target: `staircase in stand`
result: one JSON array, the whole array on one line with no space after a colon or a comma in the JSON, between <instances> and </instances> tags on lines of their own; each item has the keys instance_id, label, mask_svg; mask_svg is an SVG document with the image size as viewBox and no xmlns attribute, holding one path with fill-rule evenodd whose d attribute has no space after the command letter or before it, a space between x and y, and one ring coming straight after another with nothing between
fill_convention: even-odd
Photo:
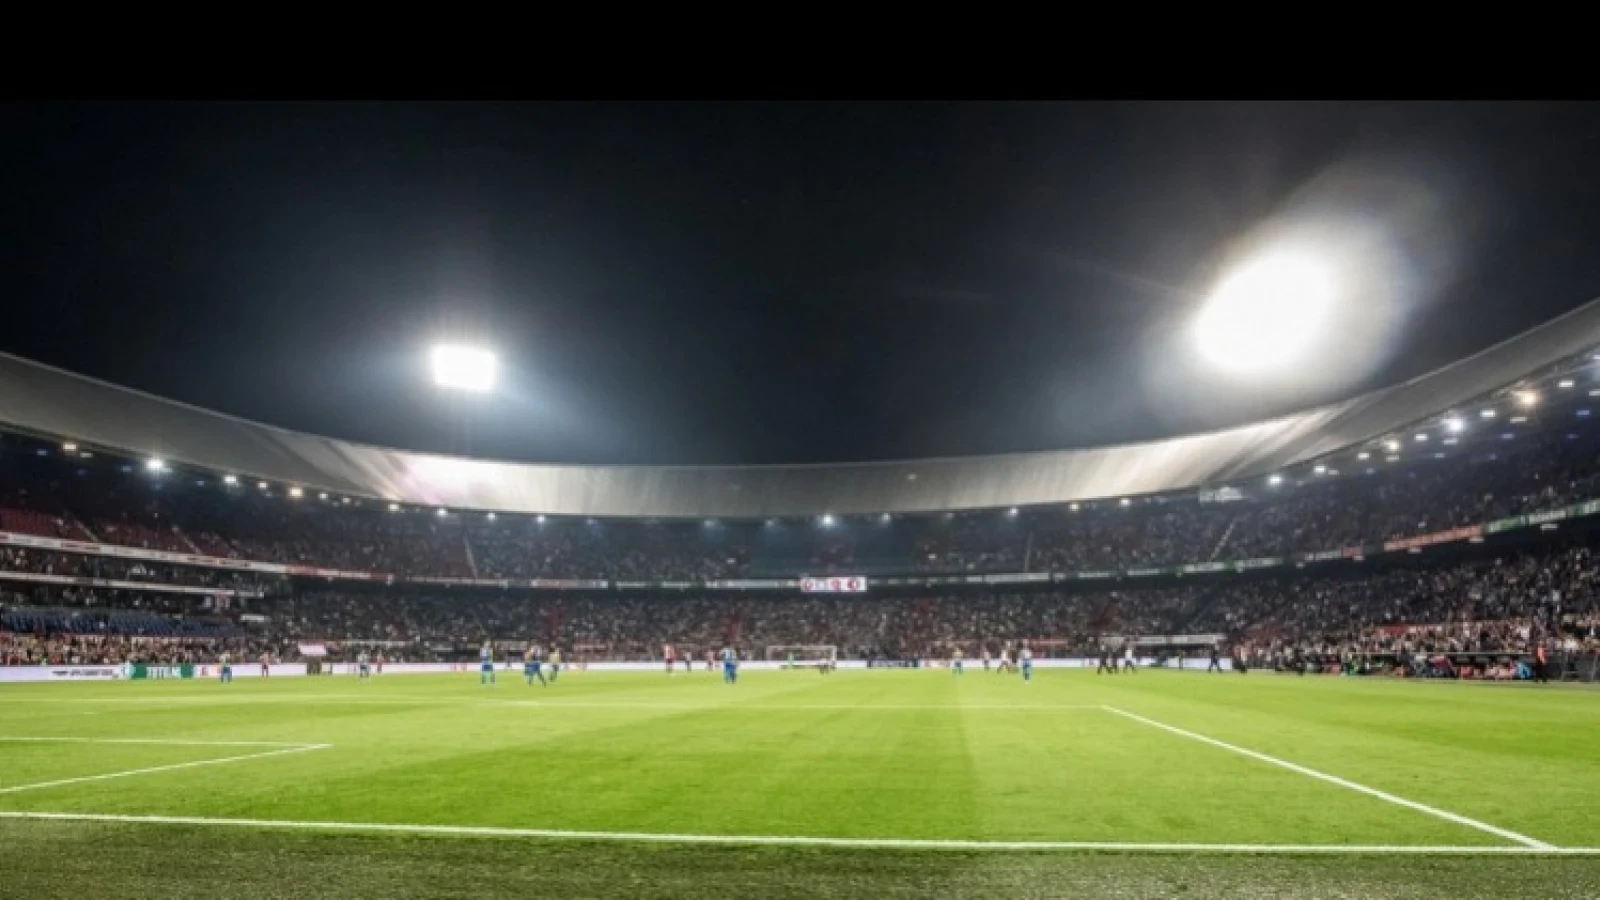
<instances>
[{"instance_id":1,"label":"staircase in stand","mask_svg":"<svg viewBox=\"0 0 1600 900\"><path fill-rule=\"evenodd\" d=\"M1230 537L1238 522L1238 516L1230 518L1227 526L1212 551L1209 557L1210 560L1217 560L1222 553Z\"/></svg>"}]
</instances>

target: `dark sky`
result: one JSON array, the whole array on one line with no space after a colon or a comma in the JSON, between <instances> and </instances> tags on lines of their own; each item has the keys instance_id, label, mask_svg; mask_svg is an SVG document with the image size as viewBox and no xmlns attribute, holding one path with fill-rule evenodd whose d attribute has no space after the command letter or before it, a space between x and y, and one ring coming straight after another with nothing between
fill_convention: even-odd
<instances>
[{"instance_id":1,"label":"dark sky","mask_svg":"<svg viewBox=\"0 0 1600 900\"><path fill-rule=\"evenodd\" d=\"M8 108L0 151L0 265L7 301L0 350L268 423L396 446L535 460L656 463L803 462L1033 450L1142 439L1247 421L1421 373L1600 295L1600 109L1592 106L1356 104L329 105L65 106ZM1406 272L1382 292L1398 324L1358 370L1340 352L1312 362L1313 384L1218 385L1173 362L1195 299L1248 234L1325 210L1377 220ZM508 365L506 390L488 399L442 395L425 381L424 348L441 336L490 341Z\"/></svg>"}]
</instances>

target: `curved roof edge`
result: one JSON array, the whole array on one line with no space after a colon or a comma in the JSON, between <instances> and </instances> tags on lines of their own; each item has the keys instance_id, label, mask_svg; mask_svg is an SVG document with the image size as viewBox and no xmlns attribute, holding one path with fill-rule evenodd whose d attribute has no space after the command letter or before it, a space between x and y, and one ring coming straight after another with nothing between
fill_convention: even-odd
<instances>
[{"instance_id":1,"label":"curved roof edge","mask_svg":"<svg viewBox=\"0 0 1600 900\"><path fill-rule=\"evenodd\" d=\"M974 457L814 465L718 466L595 466L497 462L379 448L255 423L120 387L0 353L0 422L15 429L252 478L404 503L510 512L612 517L752 518L923 512L1033 505L1172 491L1256 477L1374 439L1490 393L1541 369L1600 344L1600 299L1499 344L1414 380L1329 405L1242 427L1123 446Z\"/></svg>"}]
</instances>

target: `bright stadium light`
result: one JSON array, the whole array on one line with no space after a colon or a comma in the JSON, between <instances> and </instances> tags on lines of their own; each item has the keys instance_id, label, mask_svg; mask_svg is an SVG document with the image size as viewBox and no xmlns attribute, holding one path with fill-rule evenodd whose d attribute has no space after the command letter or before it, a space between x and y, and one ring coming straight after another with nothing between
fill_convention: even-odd
<instances>
[{"instance_id":1,"label":"bright stadium light","mask_svg":"<svg viewBox=\"0 0 1600 900\"><path fill-rule=\"evenodd\" d=\"M1465 423L1460 417L1453 417L1446 419L1443 423L1447 431L1453 434L1460 434L1465 428Z\"/></svg>"},{"instance_id":2,"label":"bright stadium light","mask_svg":"<svg viewBox=\"0 0 1600 900\"><path fill-rule=\"evenodd\" d=\"M1200 351L1210 364L1236 375L1258 374L1281 368L1305 357L1314 344L1326 336L1325 324L1330 317L1335 303L1335 287L1325 265L1299 253L1266 256L1234 271L1218 284L1194 323L1194 336Z\"/></svg>"},{"instance_id":3,"label":"bright stadium light","mask_svg":"<svg viewBox=\"0 0 1600 900\"><path fill-rule=\"evenodd\" d=\"M498 362L496 356L487 349L457 345L438 345L431 352L431 367L435 385L442 387L481 393L489 392L494 388L498 373Z\"/></svg>"},{"instance_id":4,"label":"bright stadium light","mask_svg":"<svg viewBox=\"0 0 1600 900\"><path fill-rule=\"evenodd\" d=\"M223 478L224 485L237 485L238 479L236 475L230 474L225 474Z\"/></svg>"},{"instance_id":5,"label":"bright stadium light","mask_svg":"<svg viewBox=\"0 0 1600 900\"><path fill-rule=\"evenodd\" d=\"M146 461L145 467L149 471L155 473L160 473L166 471L167 465L164 460L158 457L152 457Z\"/></svg>"},{"instance_id":6,"label":"bright stadium light","mask_svg":"<svg viewBox=\"0 0 1600 900\"><path fill-rule=\"evenodd\" d=\"M294 486L289 489L288 493L291 498L298 499L303 496L303 489L297 486Z\"/></svg>"},{"instance_id":7,"label":"bright stadium light","mask_svg":"<svg viewBox=\"0 0 1600 900\"><path fill-rule=\"evenodd\" d=\"M1524 390L1516 392L1515 397L1520 406L1527 407L1531 407L1536 406L1539 400L1539 396L1537 392Z\"/></svg>"}]
</instances>

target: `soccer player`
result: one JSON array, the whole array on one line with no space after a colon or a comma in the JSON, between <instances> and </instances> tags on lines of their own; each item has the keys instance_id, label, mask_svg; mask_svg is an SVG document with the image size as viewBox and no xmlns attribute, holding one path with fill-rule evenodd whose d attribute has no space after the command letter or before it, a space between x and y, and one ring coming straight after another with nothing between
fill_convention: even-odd
<instances>
[{"instance_id":1,"label":"soccer player","mask_svg":"<svg viewBox=\"0 0 1600 900\"><path fill-rule=\"evenodd\" d=\"M982 652L982 663L984 671L989 671L991 660L990 654L986 646Z\"/></svg>"},{"instance_id":2,"label":"soccer player","mask_svg":"<svg viewBox=\"0 0 1600 900\"><path fill-rule=\"evenodd\" d=\"M376 674L382 674L385 661L385 657L381 649L376 653L375 662L375 670Z\"/></svg>"},{"instance_id":3,"label":"soccer player","mask_svg":"<svg viewBox=\"0 0 1600 900\"><path fill-rule=\"evenodd\" d=\"M530 687L536 677L542 686L548 687L548 683L541 672L540 652L537 646L530 644L524 652L524 672L527 683Z\"/></svg>"},{"instance_id":4,"label":"soccer player","mask_svg":"<svg viewBox=\"0 0 1600 900\"><path fill-rule=\"evenodd\" d=\"M362 650L358 655L358 675L360 680L368 680L371 675L370 657L366 650Z\"/></svg>"},{"instance_id":5,"label":"soccer player","mask_svg":"<svg viewBox=\"0 0 1600 900\"><path fill-rule=\"evenodd\" d=\"M1110 674L1114 675L1117 671L1112 652L1108 645L1102 645L1099 650L1096 674Z\"/></svg>"},{"instance_id":6,"label":"soccer player","mask_svg":"<svg viewBox=\"0 0 1600 900\"><path fill-rule=\"evenodd\" d=\"M675 655L673 647L665 644L663 648L664 654L666 674L672 676L675 664Z\"/></svg>"},{"instance_id":7,"label":"soccer player","mask_svg":"<svg viewBox=\"0 0 1600 900\"><path fill-rule=\"evenodd\" d=\"M1009 647L1003 647L997 657L996 674L1007 673L1011 668Z\"/></svg>"},{"instance_id":8,"label":"soccer player","mask_svg":"<svg viewBox=\"0 0 1600 900\"><path fill-rule=\"evenodd\" d=\"M1032 668L1032 655L1031 650L1025 642L1019 651L1021 670L1024 682L1031 682Z\"/></svg>"},{"instance_id":9,"label":"soccer player","mask_svg":"<svg viewBox=\"0 0 1600 900\"><path fill-rule=\"evenodd\" d=\"M233 679L230 654L224 652L220 657L219 663L220 669L220 683L229 684Z\"/></svg>"},{"instance_id":10,"label":"soccer player","mask_svg":"<svg viewBox=\"0 0 1600 900\"><path fill-rule=\"evenodd\" d=\"M266 652L262 652L259 658L260 670L260 677L265 678L269 677L270 673L270 655Z\"/></svg>"},{"instance_id":11,"label":"soccer player","mask_svg":"<svg viewBox=\"0 0 1600 900\"><path fill-rule=\"evenodd\" d=\"M480 650L480 684L495 684L494 660L493 649L490 642L486 640Z\"/></svg>"},{"instance_id":12,"label":"soccer player","mask_svg":"<svg viewBox=\"0 0 1600 900\"><path fill-rule=\"evenodd\" d=\"M1123 647L1124 652L1123 665L1123 672L1135 673L1137 670L1135 651L1135 643L1130 639L1125 639Z\"/></svg>"},{"instance_id":13,"label":"soccer player","mask_svg":"<svg viewBox=\"0 0 1600 900\"><path fill-rule=\"evenodd\" d=\"M553 684L558 678L562 662L562 657L561 652L558 647L552 647L548 655L548 659L550 671L550 676L549 681Z\"/></svg>"},{"instance_id":14,"label":"soccer player","mask_svg":"<svg viewBox=\"0 0 1600 900\"><path fill-rule=\"evenodd\" d=\"M953 652L952 661L951 665L953 674L959 676L964 674L963 663L964 654L961 648L957 647Z\"/></svg>"},{"instance_id":15,"label":"soccer player","mask_svg":"<svg viewBox=\"0 0 1600 900\"><path fill-rule=\"evenodd\" d=\"M1209 663L1207 669L1208 674L1213 671L1220 672L1222 671L1220 664L1220 649L1219 645L1215 643L1211 645L1209 653Z\"/></svg>"},{"instance_id":16,"label":"soccer player","mask_svg":"<svg viewBox=\"0 0 1600 900\"><path fill-rule=\"evenodd\" d=\"M723 677L726 684L736 684L738 661L736 651L730 647L725 647L722 652L723 670Z\"/></svg>"}]
</instances>

